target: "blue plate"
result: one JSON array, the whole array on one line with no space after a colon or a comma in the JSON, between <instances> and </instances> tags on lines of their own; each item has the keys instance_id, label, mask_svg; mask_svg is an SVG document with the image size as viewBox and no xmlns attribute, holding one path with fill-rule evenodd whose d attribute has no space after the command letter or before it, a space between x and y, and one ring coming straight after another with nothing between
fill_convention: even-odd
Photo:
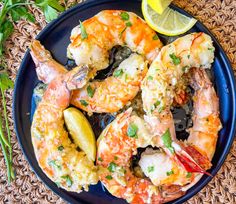
<instances>
[{"instance_id":1,"label":"blue plate","mask_svg":"<svg viewBox=\"0 0 236 204\"><path fill-rule=\"evenodd\" d=\"M83 192L79 194L68 192L58 187L43 173L36 160L31 140L30 129L31 125L30 114L32 110L31 103L33 89L38 82L35 70L35 66L28 51L27 51L20 67L15 84L13 106L13 113L15 124L15 130L17 134L18 140L25 155L32 168L38 176L48 187L65 200L71 203L88 203L93 204L97 203L108 204L115 203L117 204L126 203L124 200L113 197L103 189L101 183L90 187L89 192ZM193 29L189 32L204 32L211 36L214 42L215 49L215 60L213 66L213 71L215 78L214 82L220 101L220 117L224 128L219 133L219 138L217 143L216 152L212 161L213 165L209 172L214 176L222 165L229 151L234 139L235 131L236 105L236 89L233 72L229 61L223 50L215 38L206 27L199 22L197 22ZM74 7L63 13L60 17L49 24L46 27L37 37L47 49L51 51L55 59L62 64L66 64L67 60L66 53L66 48L69 43L69 38L72 28L79 24L79 20L84 20L89 18L96 14L100 11L106 9L121 9L133 12L141 16L141 1L133 0L101 0L99 1L88 1ZM201 180L193 187L187 191L187 194L171 203L181 203L189 199L203 188L212 178L208 176L203 176ZM172 5L172 8L186 15L191 16L178 7Z\"/></svg>"}]
</instances>

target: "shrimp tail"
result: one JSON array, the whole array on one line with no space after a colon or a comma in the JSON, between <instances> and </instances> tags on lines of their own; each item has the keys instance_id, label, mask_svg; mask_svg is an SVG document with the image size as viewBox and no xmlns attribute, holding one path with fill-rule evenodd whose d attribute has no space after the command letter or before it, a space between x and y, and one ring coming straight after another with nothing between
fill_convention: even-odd
<instances>
[{"instance_id":1,"label":"shrimp tail","mask_svg":"<svg viewBox=\"0 0 236 204\"><path fill-rule=\"evenodd\" d=\"M36 70L39 80L46 84L48 84L55 78L59 75L61 74L65 74L67 71L64 66L63 66L57 62L53 59L51 53L47 50L44 47L38 40L35 40L31 43L30 48L30 53L34 62L36 66Z\"/></svg>"},{"instance_id":2,"label":"shrimp tail","mask_svg":"<svg viewBox=\"0 0 236 204\"><path fill-rule=\"evenodd\" d=\"M181 186L177 185L164 185L159 188L161 188L160 191L162 195L161 198L162 196L162 202L165 203L176 199L182 196L186 193L186 191L182 191L182 190Z\"/></svg>"},{"instance_id":3,"label":"shrimp tail","mask_svg":"<svg viewBox=\"0 0 236 204\"><path fill-rule=\"evenodd\" d=\"M190 145L187 145L189 146L180 143L178 144L174 142L173 146L175 150L175 157L183 166L186 170L187 171L193 173L200 173L205 174L212 177L213 176L204 169L208 169L211 167L211 163L207 157L203 155L194 147Z\"/></svg>"}]
</instances>

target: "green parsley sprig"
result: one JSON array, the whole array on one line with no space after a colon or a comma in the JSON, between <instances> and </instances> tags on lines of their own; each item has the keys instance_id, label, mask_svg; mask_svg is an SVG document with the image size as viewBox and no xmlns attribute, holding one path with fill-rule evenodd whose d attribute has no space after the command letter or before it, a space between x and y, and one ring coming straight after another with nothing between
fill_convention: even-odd
<instances>
[{"instance_id":1,"label":"green parsley sprig","mask_svg":"<svg viewBox=\"0 0 236 204\"><path fill-rule=\"evenodd\" d=\"M8 182L10 183L15 177L14 171L12 165L12 150L11 141L10 132L7 114L6 105L5 92L9 89L13 88L13 83L10 79L6 71L5 70L1 70L3 71L0 71L0 88L2 103L3 111L3 115L0 115L0 142L4 157L6 163L7 169ZM4 127L3 119L4 117L5 125ZM7 138L5 135L6 132Z\"/></svg>"}]
</instances>

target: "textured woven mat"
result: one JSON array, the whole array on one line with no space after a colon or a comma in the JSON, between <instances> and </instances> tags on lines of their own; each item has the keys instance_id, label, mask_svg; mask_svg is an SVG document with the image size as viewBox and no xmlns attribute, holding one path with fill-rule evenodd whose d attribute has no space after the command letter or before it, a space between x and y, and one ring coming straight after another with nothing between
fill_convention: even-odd
<instances>
[{"instance_id":1,"label":"textured woven mat","mask_svg":"<svg viewBox=\"0 0 236 204\"><path fill-rule=\"evenodd\" d=\"M12 101L12 92L9 92L7 96L9 117L10 122L13 148L13 159L17 177L15 181L10 185L7 184L6 171L3 155L0 152L0 203L44 203L64 203L59 197L45 187L43 183L38 180L36 176L32 171L24 157L18 143L14 132L11 107ZM228 55L233 66L234 72L236 74L236 0L184 0L175 0L174 3L183 8L202 22L209 28L219 41ZM236 141L235 141L225 163L217 175L204 189L191 199L187 203L236 203ZM14 80L18 69L26 49L30 42L46 24L43 16L39 10L32 7L31 11L36 17L37 24L34 24L23 21L21 21L15 24L15 32L7 43L7 52L6 57L10 75ZM70 4L76 2L73 0L69 0L66 4ZM2 111L2 107L0 105L0 111Z\"/></svg>"}]
</instances>

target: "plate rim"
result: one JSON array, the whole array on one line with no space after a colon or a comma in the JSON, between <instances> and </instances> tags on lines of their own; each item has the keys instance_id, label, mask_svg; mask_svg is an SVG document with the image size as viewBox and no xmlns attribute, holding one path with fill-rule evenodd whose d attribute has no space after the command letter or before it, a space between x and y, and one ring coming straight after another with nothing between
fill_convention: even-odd
<instances>
[{"instance_id":1,"label":"plate rim","mask_svg":"<svg viewBox=\"0 0 236 204\"><path fill-rule=\"evenodd\" d=\"M17 88L20 82L20 79L23 74L24 68L30 58L30 55L28 47L27 50L19 67L15 81L14 91L13 92L12 113L14 124L14 130L16 134L18 142L23 153L25 158L30 165L31 169L36 175L38 179L42 182L52 191L60 197L66 201L72 203L82 203L84 202L75 199L66 193L67 191L63 192L61 188L55 188L48 183L43 180L34 169L34 165L23 147L23 142L20 135L16 122L17 114L16 110L17 102ZM181 203L187 201L203 189L213 178L217 173L222 166L225 160L228 155L233 143L235 136L236 130L236 126L231 125L230 134L231 136L225 145L226 147L216 166L214 168L211 173L212 173L213 177L208 177L199 185L192 191L177 199L168 203ZM227 65L225 69L229 79L227 82L232 89L232 95L231 99L233 104L232 111L234 113L233 116L232 124L236 124L236 95L235 97L236 84L232 67L231 63L229 59L224 50L216 38L211 32L203 23L198 20L196 26L197 24L202 28L202 32L206 33L211 36L212 39L221 52L220 53L223 63ZM45 26L36 37L36 39L42 38L55 27L62 22L65 18L69 18L76 10L86 8L105 3L109 3L117 1L115 0L87 0L67 10L59 15L58 18L52 21ZM185 15L193 17L192 15L187 12L183 9L171 3L171 7ZM141 2L141 0L129 0L135 2ZM119 0L124 2L127 0Z\"/></svg>"}]
</instances>

